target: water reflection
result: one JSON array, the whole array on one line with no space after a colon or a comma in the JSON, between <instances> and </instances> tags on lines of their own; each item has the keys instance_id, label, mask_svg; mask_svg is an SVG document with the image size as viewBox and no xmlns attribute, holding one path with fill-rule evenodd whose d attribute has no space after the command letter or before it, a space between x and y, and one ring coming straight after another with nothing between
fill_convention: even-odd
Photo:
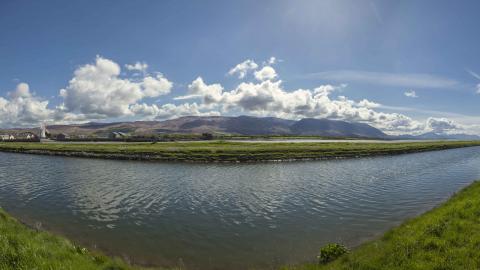
<instances>
[{"instance_id":1,"label":"water reflection","mask_svg":"<svg viewBox=\"0 0 480 270\"><path fill-rule=\"evenodd\" d=\"M405 219L432 207L475 179L480 178L480 147L398 156L335 161L247 164L172 164L68 158L0 153L0 205L27 222L42 222L48 229L59 231L84 244L99 247L115 254L129 256L134 262L173 265L182 260L190 269L269 267L280 264L310 260L324 242L335 241L353 245L382 232Z\"/></svg>"}]
</instances>

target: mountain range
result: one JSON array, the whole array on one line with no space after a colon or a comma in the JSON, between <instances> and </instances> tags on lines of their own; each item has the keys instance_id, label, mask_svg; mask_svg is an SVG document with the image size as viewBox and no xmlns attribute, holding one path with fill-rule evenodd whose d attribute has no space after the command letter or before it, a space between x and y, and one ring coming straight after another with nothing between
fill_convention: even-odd
<instances>
[{"instance_id":1,"label":"mountain range","mask_svg":"<svg viewBox=\"0 0 480 270\"><path fill-rule=\"evenodd\" d=\"M61 133L72 135L96 136L101 137L107 136L112 132L122 132L140 136L144 135L176 133L193 134L207 133L218 134L247 135L306 135L331 137L369 138L386 139L454 139L475 140L480 139L480 136L460 134L452 135L431 133L427 133L417 136L408 135L398 136L390 136L378 129L367 124L325 119L321 119L307 118L299 120L290 120L272 117L263 117L241 116L234 117L224 116L187 116L174 119L162 121L146 121L103 123L92 122L83 124L61 125L49 125L48 130L53 135ZM30 131L34 132L39 129L11 129L9 130L3 130L3 133L9 132L13 133L23 131Z\"/></svg>"}]
</instances>

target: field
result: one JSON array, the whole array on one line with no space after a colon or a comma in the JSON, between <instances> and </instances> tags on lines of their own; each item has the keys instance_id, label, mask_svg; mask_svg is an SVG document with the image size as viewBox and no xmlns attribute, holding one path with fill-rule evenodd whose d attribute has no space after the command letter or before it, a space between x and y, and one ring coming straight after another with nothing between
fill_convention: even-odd
<instances>
[{"instance_id":1,"label":"field","mask_svg":"<svg viewBox=\"0 0 480 270\"><path fill-rule=\"evenodd\" d=\"M174 161L206 162L246 162L292 160L302 160L348 158L369 156L401 154L475 146L480 146L480 141L453 141L419 142L373 143L344 142L324 143L320 142L296 143L290 142L268 143L242 142L213 141L205 142L173 142L151 143L52 143L18 143L10 142L0 143L0 151L38 154L104 158L115 159Z\"/></svg>"},{"instance_id":2,"label":"field","mask_svg":"<svg viewBox=\"0 0 480 270\"><path fill-rule=\"evenodd\" d=\"M381 239L367 243L354 250L350 254L344 255L329 264L323 265L316 263L297 266L286 267L282 270L328 270L353 269L357 270L390 269L460 269L464 270L473 269L480 269L480 182L475 182L454 196L444 204L418 217L408 221L402 225L386 233Z\"/></svg>"},{"instance_id":3,"label":"field","mask_svg":"<svg viewBox=\"0 0 480 270\"><path fill-rule=\"evenodd\" d=\"M328 264L318 264L312 257L312 263L300 265L286 266L282 270L338 269L480 269L480 182L476 182L454 195L450 200L436 208L393 229L377 240L368 242ZM230 142L184 142L180 143L150 143L91 144L29 143L0 143L0 149L7 151L34 153L40 154L57 153L63 155L68 155L82 151L89 153L98 153L100 157L114 158L119 153L126 156L138 154L163 158L167 153L179 155L187 158L190 153L195 153L193 161L236 161L240 158L249 157L254 153L261 156L266 153L266 157L285 155L285 157L300 156L305 157L305 153L317 153L313 158L330 158L396 154L474 146L478 146L480 142L431 142L399 143L243 143ZM141 269L129 265L118 259L112 259L94 251L89 251L72 243L64 238L24 226L0 209L0 269ZM233 160L215 159L218 152L232 153ZM200 160L201 152L206 158ZM252 159L261 161L272 159ZM163 160L180 160L178 159L159 159Z\"/></svg>"}]
</instances>

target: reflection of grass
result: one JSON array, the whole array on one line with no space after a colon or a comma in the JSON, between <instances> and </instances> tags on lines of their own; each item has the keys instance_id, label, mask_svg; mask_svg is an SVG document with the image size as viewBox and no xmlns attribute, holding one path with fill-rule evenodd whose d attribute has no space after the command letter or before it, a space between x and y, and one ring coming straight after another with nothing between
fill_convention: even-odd
<instances>
[{"instance_id":1,"label":"reflection of grass","mask_svg":"<svg viewBox=\"0 0 480 270\"><path fill-rule=\"evenodd\" d=\"M365 156L398 154L447 149L480 145L480 141L467 141L463 142L457 141L386 143L358 143L346 142L324 143L290 143L286 142L278 143L250 143L240 142L210 141L208 142L180 142L146 143L119 143L109 144L105 143L93 144L29 143L0 143L0 151L28 152L35 153L82 156L92 156L110 158L163 160L168 161L193 161L204 162L215 161L238 162L277 160L290 160L359 157Z\"/></svg>"},{"instance_id":2,"label":"reflection of grass","mask_svg":"<svg viewBox=\"0 0 480 270\"><path fill-rule=\"evenodd\" d=\"M92 252L80 247L74 245L66 239L44 232L40 232L26 227L15 220L0 209L0 269L63 269L119 269L141 269L131 267L117 259L112 259L98 253Z\"/></svg>"},{"instance_id":3,"label":"reflection of grass","mask_svg":"<svg viewBox=\"0 0 480 270\"><path fill-rule=\"evenodd\" d=\"M287 267L283 269L356 269L360 270L367 269L471 269L480 269L480 182L476 182L454 196L444 204L421 216L406 222L401 226L386 233L381 239L364 244L349 254L343 256L331 263L323 266L316 264L310 264L292 267Z\"/></svg>"}]
</instances>

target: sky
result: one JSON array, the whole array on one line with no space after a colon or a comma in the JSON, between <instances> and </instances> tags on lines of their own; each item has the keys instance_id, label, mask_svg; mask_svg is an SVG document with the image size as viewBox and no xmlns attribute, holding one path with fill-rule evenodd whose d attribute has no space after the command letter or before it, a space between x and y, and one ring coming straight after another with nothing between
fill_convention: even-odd
<instances>
[{"instance_id":1,"label":"sky","mask_svg":"<svg viewBox=\"0 0 480 270\"><path fill-rule=\"evenodd\" d=\"M0 128L34 126L41 124L150 120L160 120L189 115L231 115L272 116L291 119L324 118L367 123L391 134L418 134L427 132L480 134L480 38L478 34L480 1L427 1L331 0L197 1L16 1L0 0Z\"/></svg>"}]
</instances>

